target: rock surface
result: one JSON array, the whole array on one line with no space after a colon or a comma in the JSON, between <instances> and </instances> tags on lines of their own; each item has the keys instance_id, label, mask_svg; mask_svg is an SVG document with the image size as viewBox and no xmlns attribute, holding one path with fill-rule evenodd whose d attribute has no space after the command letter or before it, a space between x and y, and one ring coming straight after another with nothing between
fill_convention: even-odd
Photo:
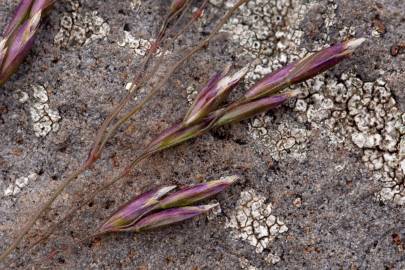
<instances>
[{"instance_id":1,"label":"rock surface","mask_svg":"<svg viewBox=\"0 0 405 270\"><path fill-rule=\"evenodd\" d=\"M405 6L401 0L317 0L252 0L226 24L210 46L187 63L149 105L110 141L100 161L66 190L8 261L12 269L249 269L405 269L405 90ZM44 23L34 49L15 75L0 91L0 248L4 249L36 208L87 155L95 132L112 108L126 92L126 86L150 44L167 7L167 1L128 0L122 1L69 0L59 1ZM322 47L352 37L367 37L367 41L352 58L332 70L296 87L304 93L297 99L277 110L244 122L215 130L199 138L154 156L136 168L125 181L104 192L67 222L45 243L28 251L30 246L46 228L98 186L125 166L153 136L183 116L198 89L212 74L231 61L237 69L257 58L260 62L248 75L244 84L235 90L234 98L264 74ZM167 184L185 185L236 173L243 178L232 188L215 198L222 207L208 216L148 233L110 235L90 244L79 243L121 204L134 195L154 185ZM210 0L204 17L166 52L161 53L167 60L162 67L161 75L187 47L209 32L218 18L237 1L233 0ZM18 1L4 0L0 6L0 30ZM140 90L133 103L139 101L150 89Z\"/></svg>"}]
</instances>

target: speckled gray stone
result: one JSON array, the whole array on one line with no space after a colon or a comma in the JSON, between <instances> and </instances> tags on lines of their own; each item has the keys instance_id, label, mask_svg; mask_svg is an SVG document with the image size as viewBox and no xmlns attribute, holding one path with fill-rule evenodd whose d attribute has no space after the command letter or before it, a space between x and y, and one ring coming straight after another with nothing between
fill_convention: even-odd
<instances>
[{"instance_id":1,"label":"speckled gray stone","mask_svg":"<svg viewBox=\"0 0 405 270\"><path fill-rule=\"evenodd\" d=\"M393 57L391 47L405 41L405 6L401 0L318 0L252 0L225 27L209 48L189 61L150 104L109 142L101 160L92 169L81 176L57 201L50 212L42 218L8 261L12 269L398 269L405 269L405 213L404 206L405 143L404 106L405 50ZM86 156L96 130L119 99L126 94L126 86L165 14L166 1L140 0L112 1L70 0L59 1L44 22L34 49L15 75L0 91L0 250L9 245L32 212ZM157 155L137 167L126 181L104 192L60 228L46 243L28 251L30 244L51 224L102 182L119 171L151 138L183 115L196 92L214 72L232 61L237 69L245 66L261 51L260 62L230 98L235 98L260 76L311 51L349 37L365 37L369 39L354 56L329 72L297 87L303 91L302 96L277 110L241 123L217 129L199 138ZM149 233L109 235L91 244L78 243L98 226L117 207L134 195L153 185L166 184L184 185L236 173L242 178L234 187L216 197L221 209L214 214ZM203 19L164 55L170 60L212 29L213 23L235 0L210 1ZM0 5L0 30L4 26L18 0L4 0ZM143 89L132 103L141 99L149 89ZM252 227L241 226L244 217L252 222Z\"/></svg>"}]
</instances>

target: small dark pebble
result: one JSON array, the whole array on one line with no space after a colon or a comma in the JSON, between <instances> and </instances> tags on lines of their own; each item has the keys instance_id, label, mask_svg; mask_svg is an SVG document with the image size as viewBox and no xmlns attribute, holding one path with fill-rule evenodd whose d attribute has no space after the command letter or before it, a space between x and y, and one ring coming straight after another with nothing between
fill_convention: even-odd
<instances>
[{"instance_id":1,"label":"small dark pebble","mask_svg":"<svg viewBox=\"0 0 405 270\"><path fill-rule=\"evenodd\" d=\"M405 43L401 42L402 43L399 43L392 45L390 51L392 56L394 56L394 57L401 53L402 53L403 50L405 50Z\"/></svg>"}]
</instances>

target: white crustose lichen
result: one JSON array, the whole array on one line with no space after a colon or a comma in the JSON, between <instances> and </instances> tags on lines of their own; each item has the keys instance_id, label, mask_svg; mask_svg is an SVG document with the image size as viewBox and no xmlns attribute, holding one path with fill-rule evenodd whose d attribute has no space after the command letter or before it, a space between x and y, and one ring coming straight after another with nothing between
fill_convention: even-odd
<instances>
[{"instance_id":1,"label":"white crustose lichen","mask_svg":"<svg viewBox=\"0 0 405 270\"><path fill-rule=\"evenodd\" d=\"M47 92L44 86L40 85L32 85L33 93L33 103L30 108L30 113L33 124L34 133L38 137L44 137L50 133L51 131L55 132L59 130L59 122L61 118L58 111L50 108L49 104L49 100Z\"/></svg>"},{"instance_id":2,"label":"white crustose lichen","mask_svg":"<svg viewBox=\"0 0 405 270\"><path fill-rule=\"evenodd\" d=\"M251 245L256 247L256 252L260 253L269 248L272 241L279 235L287 231L287 227L282 220L272 214L272 203L266 203L266 199L264 196L257 194L255 190L251 189L242 192L232 216L231 217L226 226L233 229L232 233L236 238L245 240Z\"/></svg>"}]
</instances>

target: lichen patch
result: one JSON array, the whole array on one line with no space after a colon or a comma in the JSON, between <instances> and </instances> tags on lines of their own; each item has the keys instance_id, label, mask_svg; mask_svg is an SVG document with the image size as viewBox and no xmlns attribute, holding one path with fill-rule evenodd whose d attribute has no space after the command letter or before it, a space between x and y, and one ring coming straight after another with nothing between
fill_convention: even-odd
<instances>
[{"instance_id":1,"label":"lichen patch","mask_svg":"<svg viewBox=\"0 0 405 270\"><path fill-rule=\"evenodd\" d=\"M11 196L15 196L20 193L23 188L25 187L31 182L35 181L38 177L39 176L35 173L31 173L27 176L19 177L11 184L4 190L4 196L7 197Z\"/></svg>"},{"instance_id":2,"label":"lichen patch","mask_svg":"<svg viewBox=\"0 0 405 270\"><path fill-rule=\"evenodd\" d=\"M305 161L310 138L318 134L332 145L341 145L353 152L362 152L364 165L369 168L374 178L381 183L381 191L376 194L376 198L382 201L391 201L401 205L405 205L405 187L404 183L405 151L404 141L405 121L404 113L399 110L391 90L385 82L385 72L381 71L381 77L373 82L363 82L353 73L348 72L338 78L322 75L294 87L303 93L293 105L294 119L275 125L270 113L250 120L248 132L257 143L259 149L269 152L274 160L293 159L300 161ZM264 75L310 53L301 46L304 35L301 24L309 10L318 4L299 0L287 1L267 1L255 0L242 7L240 14L236 15L223 29L230 33L235 43L244 48L242 54L254 57L258 56L261 61L247 76L247 84L251 85ZM337 1L331 0L321 16L325 25L321 35L313 45L313 50L318 50L330 43L330 33L336 22ZM345 27L339 31L341 41L357 35L353 27ZM216 6L231 4L235 1L215 1ZM308 123L311 128L307 130Z\"/></svg>"},{"instance_id":3,"label":"lichen patch","mask_svg":"<svg viewBox=\"0 0 405 270\"><path fill-rule=\"evenodd\" d=\"M258 193L253 189L249 189L242 192L232 215L225 226L232 229L232 234L235 238L245 240L251 245L256 247L256 253L262 253L265 249L269 249L271 244L277 236L288 231L288 228L281 219L275 216L272 212L273 207L271 203L266 203L266 198Z\"/></svg>"},{"instance_id":4,"label":"lichen patch","mask_svg":"<svg viewBox=\"0 0 405 270\"><path fill-rule=\"evenodd\" d=\"M69 1L71 6L71 12L65 13L61 16L60 24L60 28L59 32L55 35L54 39L54 43L62 47L76 46L80 46L87 45L93 41L102 39L107 37L110 31L110 26L103 18L99 16L97 11L89 12L81 12L80 3L76 1Z\"/></svg>"},{"instance_id":5,"label":"lichen patch","mask_svg":"<svg viewBox=\"0 0 405 270\"><path fill-rule=\"evenodd\" d=\"M44 137L50 133L51 131L56 132L59 130L59 122L61 118L58 111L50 108L49 102L49 98L46 90L44 86L40 85L32 85L33 93L33 102L29 109L33 127L34 132L36 137Z\"/></svg>"}]
</instances>

